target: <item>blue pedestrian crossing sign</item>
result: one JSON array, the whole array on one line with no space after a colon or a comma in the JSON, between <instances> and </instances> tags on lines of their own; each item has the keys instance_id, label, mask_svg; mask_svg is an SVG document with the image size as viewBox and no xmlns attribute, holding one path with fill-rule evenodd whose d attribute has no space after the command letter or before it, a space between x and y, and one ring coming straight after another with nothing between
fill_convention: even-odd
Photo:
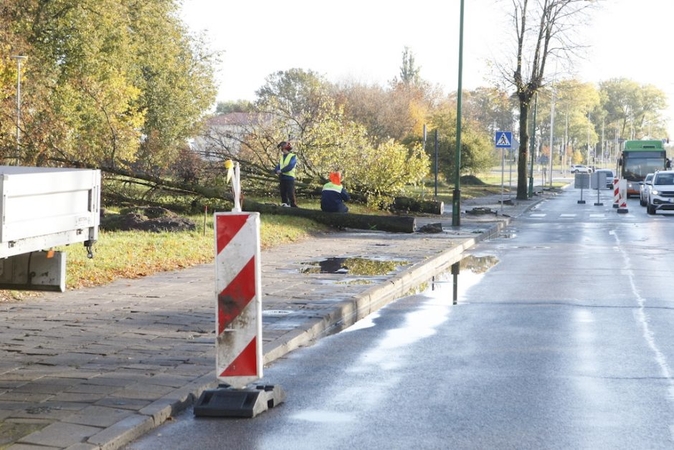
<instances>
[{"instance_id":1,"label":"blue pedestrian crossing sign","mask_svg":"<svg viewBox=\"0 0 674 450\"><path fill-rule=\"evenodd\" d=\"M502 148L506 149L511 148L512 144L512 132L508 131L497 131L495 134L495 143L496 148Z\"/></svg>"}]
</instances>

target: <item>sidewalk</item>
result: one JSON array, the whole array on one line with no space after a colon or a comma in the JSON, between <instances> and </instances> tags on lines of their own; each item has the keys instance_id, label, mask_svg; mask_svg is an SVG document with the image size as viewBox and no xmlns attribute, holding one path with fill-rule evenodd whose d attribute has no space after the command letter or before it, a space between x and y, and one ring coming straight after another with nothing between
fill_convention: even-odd
<instances>
[{"instance_id":1,"label":"sidewalk","mask_svg":"<svg viewBox=\"0 0 674 450\"><path fill-rule=\"evenodd\" d=\"M205 389L216 388L214 328L215 315L214 268L210 264L133 280L120 280L103 287L48 294L20 302L0 303L0 450L61 450L118 449L163 423L169 417L190 406ZM451 215L417 218L417 229L431 223L441 223L443 232L403 234L361 231L331 232L304 243L288 244L262 253L263 331L265 365L320 337L339 331L401 296L461 259L461 253L479 241L496 236L510 221L546 197L543 193L529 200L500 205L501 195L463 201L460 227L452 227ZM401 266L385 275L354 276L342 273L318 273L310 268L329 258L365 258L398 262Z\"/></svg>"}]
</instances>

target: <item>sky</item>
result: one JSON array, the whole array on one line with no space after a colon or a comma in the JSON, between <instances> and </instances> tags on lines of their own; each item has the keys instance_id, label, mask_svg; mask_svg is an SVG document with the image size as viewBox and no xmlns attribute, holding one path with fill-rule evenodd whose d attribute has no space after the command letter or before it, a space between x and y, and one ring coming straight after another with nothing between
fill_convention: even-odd
<instances>
[{"instance_id":1,"label":"sky","mask_svg":"<svg viewBox=\"0 0 674 450\"><path fill-rule=\"evenodd\" d=\"M256 90L262 87L270 74L294 68L314 71L331 82L354 81L385 86L387 82L398 76L405 47L413 54L422 79L441 87L446 94L457 90L459 67L460 1L418 0L404 4L381 0L342 0L338 2L318 2L314 0L251 0L241 1L203 0L182 0L181 17L191 31L204 33L211 49L222 51L222 62L217 69L218 101L254 100ZM674 79L666 70L672 33L669 24L674 14L674 3L670 0L599 0L599 8L591 12L591 22L577 29L576 41L586 47L574 65L574 75L582 81L595 83L613 78L627 78L642 84L653 84L668 95L670 107L666 114L669 132L674 138ZM512 55L513 28L507 8L512 2L501 0L464 0L462 85L464 90L489 85L494 74L489 63ZM560 71L560 78L572 75L549 63L547 74Z\"/></svg>"}]
</instances>

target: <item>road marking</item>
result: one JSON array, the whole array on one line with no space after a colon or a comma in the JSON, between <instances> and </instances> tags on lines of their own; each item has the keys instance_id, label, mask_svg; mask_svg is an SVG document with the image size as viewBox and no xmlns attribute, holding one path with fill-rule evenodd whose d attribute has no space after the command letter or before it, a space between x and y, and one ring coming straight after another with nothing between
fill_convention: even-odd
<instances>
[{"instance_id":1,"label":"road marking","mask_svg":"<svg viewBox=\"0 0 674 450\"><path fill-rule=\"evenodd\" d=\"M605 214L590 214L589 217L592 218L605 218Z\"/></svg>"},{"instance_id":2,"label":"road marking","mask_svg":"<svg viewBox=\"0 0 674 450\"><path fill-rule=\"evenodd\" d=\"M544 217L547 215L545 214L538 213L534 213L529 215L531 216L529 217Z\"/></svg>"},{"instance_id":3,"label":"road marking","mask_svg":"<svg viewBox=\"0 0 674 450\"><path fill-rule=\"evenodd\" d=\"M577 216L577 214L560 214L560 217L563 218L573 218Z\"/></svg>"},{"instance_id":4,"label":"road marking","mask_svg":"<svg viewBox=\"0 0 674 450\"><path fill-rule=\"evenodd\" d=\"M656 343L655 334L649 325L651 317L648 313L657 314L649 310L646 305L647 299L641 295L637 287L636 279L636 275L630 255L625 249L617 232L612 231L608 233L613 236L623 257L624 265L623 272L627 278L631 286L632 295L634 296L638 308L634 313L635 318L642 329L642 335L646 343L653 353L654 360L660 368L661 376L666 379L669 385L669 390L668 400L671 402L674 397L674 381L670 367L665 354ZM670 430L672 429L672 425L670 425Z\"/></svg>"}]
</instances>

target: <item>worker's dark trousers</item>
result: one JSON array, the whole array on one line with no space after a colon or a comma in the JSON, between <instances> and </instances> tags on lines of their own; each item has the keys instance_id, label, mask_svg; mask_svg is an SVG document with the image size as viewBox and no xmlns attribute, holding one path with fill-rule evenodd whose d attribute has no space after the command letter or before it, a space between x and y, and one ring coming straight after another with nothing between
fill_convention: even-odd
<instances>
[{"instance_id":1,"label":"worker's dark trousers","mask_svg":"<svg viewBox=\"0 0 674 450\"><path fill-rule=\"evenodd\" d=\"M296 201L295 190L295 179L291 177L280 177L280 193L282 202L292 207L297 207Z\"/></svg>"}]
</instances>

